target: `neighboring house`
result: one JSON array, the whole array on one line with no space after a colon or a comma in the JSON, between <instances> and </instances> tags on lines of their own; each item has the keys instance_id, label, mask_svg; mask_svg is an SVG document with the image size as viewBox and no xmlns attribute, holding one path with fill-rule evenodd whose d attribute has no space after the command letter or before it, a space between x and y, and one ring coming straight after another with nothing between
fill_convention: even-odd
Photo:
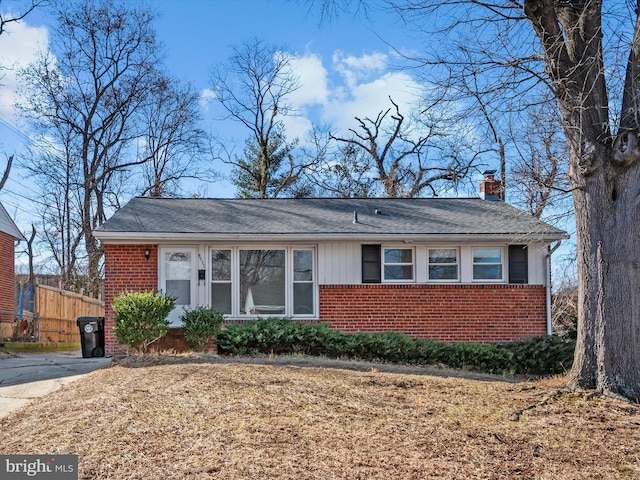
<instances>
[{"instance_id":1,"label":"neighboring house","mask_svg":"<svg viewBox=\"0 0 640 480\"><path fill-rule=\"evenodd\" d=\"M10 337L13 332L14 311L15 275L15 243L25 239L22 234L13 221L1 203L0 206L0 339Z\"/></svg>"},{"instance_id":2,"label":"neighboring house","mask_svg":"<svg viewBox=\"0 0 640 480\"><path fill-rule=\"evenodd\" d=\"M110 306L115 296L125 291L158 290L177 297L177 306L170 318L174 327L179 327L183 308L209 304L226 314L227 321L238 322L271 315L284 316L303 321L320 321L346 332L396 330L418 337L450 341L507 341L551 332L548 308L550 244L567 237L566 233L534 218L502 202L479 198L415 199L179 199L135 198L95 231L104 248L107 353L112 354L118 349L111 332L113 313ZM496 182L491 178L481 186L481 197L496 198L487 182Z\"/></svg>"}]
</instances>

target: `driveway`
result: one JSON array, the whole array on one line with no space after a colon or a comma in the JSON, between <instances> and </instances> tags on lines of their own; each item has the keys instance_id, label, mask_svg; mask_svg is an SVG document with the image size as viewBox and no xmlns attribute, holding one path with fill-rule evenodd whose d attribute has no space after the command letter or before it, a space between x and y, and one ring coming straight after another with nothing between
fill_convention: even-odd
<instances>
[{"instance_id":1,"label":"driveway","mask_svg":"<svg viewBox=\"0 0 640 480\"><path fill-rule=\"evenodd\" d=\"M63 385L72 382L93 371L110 365L112 359L103 357L91 358L82 358L81 352L64 353L22 354L7 358L0 358L0 418L7 416L13 411L19 409L33 399L47 394L56 390Z\"/></svg>"}]
</instances>

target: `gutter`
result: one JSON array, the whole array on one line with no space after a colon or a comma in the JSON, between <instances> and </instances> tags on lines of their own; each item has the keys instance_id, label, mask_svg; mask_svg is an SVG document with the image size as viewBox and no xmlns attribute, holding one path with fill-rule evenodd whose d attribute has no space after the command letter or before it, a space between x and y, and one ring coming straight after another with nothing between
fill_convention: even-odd
<instances>
[{"instance_id":1,"label":"gutter","mask_svg":"<svg viewBox=\"0 0 640 480\"><path fill-rule=\"evenodd\" d=\"M362 232L344 233L310 233L300 232L274 233L241 232L229 233L187 232L182 233L170 232L117 232L96 230L93 235L103 243L124 244L140 244L176 242L180 243L209 242L246 242L250 243L269 242L311 242L326 241L399 242L410 243L417 242L454 241L463 243L482 242L530 242L534 241L547 242L557 241L561 238L568 238L567 234L561 235L551 233L529 234L509 233L431 234L409 233L405 232L393 233Z\"/></svg>"},{"instance_id":2,"label":"gutter","mask_svg":"<svg viewBox=\"0 0 640 480\"><path fill-rule=\"evenodd\" d=\"M547 335L550 336L553 334L552 321L552 314L551 301L552 297L551 286L551 256L560 246L562 242L559 239L554 246L549 249L545 257L546 261L546 304L547 326Z\"/></svg>"}]
</instances>

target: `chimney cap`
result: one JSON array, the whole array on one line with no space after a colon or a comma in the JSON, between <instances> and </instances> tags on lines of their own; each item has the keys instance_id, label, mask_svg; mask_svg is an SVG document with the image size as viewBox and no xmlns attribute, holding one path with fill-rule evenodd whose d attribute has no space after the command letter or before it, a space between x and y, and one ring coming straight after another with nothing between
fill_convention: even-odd
<instances>
[{"instance_id":1,"label":"chimney cap","mask_svg":"<svg viewBox=\"0 0 640 480\"><path fill-rule=\"evenodd\" d=\"M483 173L483 175L487 176L489 175L493 175L498 171L496 170L485 170Z\"/></svg>"}]
</instances>

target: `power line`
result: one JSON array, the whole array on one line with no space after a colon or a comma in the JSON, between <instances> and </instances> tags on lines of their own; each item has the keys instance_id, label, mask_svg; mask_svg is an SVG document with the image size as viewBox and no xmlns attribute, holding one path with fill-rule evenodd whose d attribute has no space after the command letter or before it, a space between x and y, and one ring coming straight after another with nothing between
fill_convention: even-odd
<instances>
[{"instance_id":1,"label":"power line","mask_svg":"<svg viewBox=\"0 0 640 480\"><path fill-rule=\"evenodd\" d=\"M31 202L38 204L44 207L46 207L50 205L46 203L35 199L25 195L12 190L6 189L6 192L10 193L21 198L28 200Z\"/></svg>"},{"instance_id":2,"label":"power line","mask_svg":"<svg viewBox=\"0 0 640 480\"><path fill-rule=\"evenodd\" d=\"M24 140L29 143L33 143L31 138L29 137L21 131L19 130L4 117L0 114L0 123L2 124L11 131Z\"/></svg>"}]
</instances>

